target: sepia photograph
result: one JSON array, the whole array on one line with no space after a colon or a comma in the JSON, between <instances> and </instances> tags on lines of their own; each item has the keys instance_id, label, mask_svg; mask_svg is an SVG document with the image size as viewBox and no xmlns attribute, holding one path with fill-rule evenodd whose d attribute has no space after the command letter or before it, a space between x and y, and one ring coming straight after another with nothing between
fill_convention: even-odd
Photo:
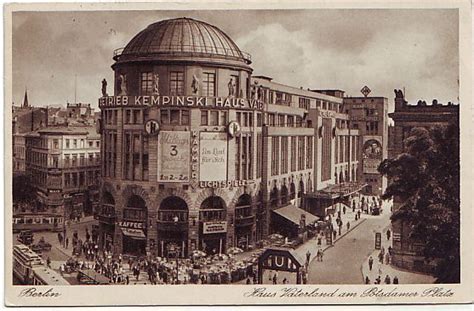
<instances>
[{"instance_id":1,"label":"sepia photograph","mask_svg":"<svg viewBox=\"0 0 474 311\"><path fill-rule=\"evenodd\" d=\"M418 297L452 297L454 293L447 285L460 285L463 271L461 253L461 213L470 206L461 201L461 144L460 109L465 103L459 89L463 81L460 71L460 9L452 5L438 8L250 8L214 9L160 8L138 9L118 4L109 9L90 2L88 8L15 5L9 12L10 41L5 47L10 63L5 109L11 117L6 119L6 149L11 149L11 174L5 175L6 192L11 190L11 202L5 202L5 220L8 285L15 289L17 299L40 296L52 298L76 290L98 288L107 296L126 287L125 293L175 288L182 292L201 288L212 294L215 288L242 291L241 297L265 297L278 289L278 297L323 297L343 285L352 285L359 295L380 302L386 297L410 298L403 286L424 285ZM90 291L91 299L99 301L102 292ZM465 251L473 253L470 243L463 245Z\"/></svg>"}]
</instances>

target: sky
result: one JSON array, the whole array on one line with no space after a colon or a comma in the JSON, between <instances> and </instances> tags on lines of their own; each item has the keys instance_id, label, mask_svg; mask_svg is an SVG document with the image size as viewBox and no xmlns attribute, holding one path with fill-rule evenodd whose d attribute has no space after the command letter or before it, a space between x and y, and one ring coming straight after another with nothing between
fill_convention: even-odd
<instances>
[{"instance_id":1,"label":"sky","mask_svg":"<svg viewBox=\"0 0 474 311\"><path fill-rule=\"evenodd\" d=\"M420 99L430 102L435 98L441 103L458 102L459 85L458 10L424 9L386 9L368 10L314 9L310 10L161 11L17 12L13 14L12 46L13 50L13 100L16 105L21 105L26 88L30 105L37 106L56 106L74 102L75 80L77 75L76 92L77 102L91 103L95 108L101 93L101 80L113 81L112 58L114 49L126 46L133 36L150 24L167 18L188 17L204 21L216 26L230 36L242 50L251 54L254 75L263 75L272 77L274 81L292 86L315 89L342 89L350 96L361 96L360 89L366 84L372 91L371 96L381 96L389 98L389 110L393 110L394 89L405 89L406 99L411 103L415 103Z\"/></svg>"}]
</instances>

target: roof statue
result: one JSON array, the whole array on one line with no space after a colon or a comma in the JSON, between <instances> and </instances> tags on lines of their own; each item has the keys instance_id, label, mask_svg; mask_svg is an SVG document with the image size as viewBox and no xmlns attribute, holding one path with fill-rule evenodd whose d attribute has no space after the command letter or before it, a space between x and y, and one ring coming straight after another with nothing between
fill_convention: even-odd
<instances>
[{"instance_id":1,"label":"roof statue","mask_svg":"<svg viewBox=\"0 0 474 311\"><path fill-rule=\"evenodd\" d=\"M102 96L104 97L108 96L107 91L107 82L105 78L102 81Z\"/></svg>"},{"instance_id":2,"label":"roof statue","mask_svg":"<svg viewBox=\"0 0 474 311\"><path fill-rule=\"evenodd\" d=\"M193 75L193 78L191 86L193 94L197 94L199 90L199 81L197 77L195 76L197 75Z\"/></svg>"},{"instance_id":3,"label":"roof statue","mask_svg":"<svg viewBox=\"0 0 474 311\"><path fill-rule=\"evenodd\" d=\"M126 74L120 74L119 79L119 91L120 89L119 95L123 96L126 95L127 95L126 76Z\"/></svg>"},{"instance_id":4,"label":"roof statue","mask_svg":"<svg viewBox=\"0 0 474 311\"><path fill-rule=\"evenodd\" d=\"M159 92L159 75L157 72L155 75L154 73L153 84L153 95L157 95L161 94Z\"/></svg>"}]
</instances>

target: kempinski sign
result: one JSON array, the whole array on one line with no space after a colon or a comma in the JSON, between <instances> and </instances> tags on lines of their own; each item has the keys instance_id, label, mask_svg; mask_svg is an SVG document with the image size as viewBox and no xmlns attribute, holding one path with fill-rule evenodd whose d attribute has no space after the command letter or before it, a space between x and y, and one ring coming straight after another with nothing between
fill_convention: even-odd
<instances>
[{"instance_id":1,"label":"kempinski sign","mask_svg":"<svg viewBox=\"0 0 474 311\"><path fill-rule=\"evenodd\" d=\"M201 107L208 108L221 108L240 109L263 110L263 102L259 100L230 97L210 97L188 96L170 96L148 95L143 96L107 96L99 98L99 108L115 107L146 106L177 107L182 107L197 108Z\"/></svg>"}]
</instances>

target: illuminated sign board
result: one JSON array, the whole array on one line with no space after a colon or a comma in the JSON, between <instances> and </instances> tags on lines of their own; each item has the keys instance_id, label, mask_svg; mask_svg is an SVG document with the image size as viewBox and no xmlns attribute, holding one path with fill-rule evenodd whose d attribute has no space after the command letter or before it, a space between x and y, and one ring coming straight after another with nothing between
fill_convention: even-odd
<instances>
[{"instance_id":1,"label":"illuminated sign board","mask_svg":"<svg viewBox=\"0 0 474 311\"><path fill-rule=\"evenodd\" d=\"M161 131L159 137L158 151L160 155L158 178L158 181L165 182L189 182L190 178L189 174L190 164L190 147L191 141L190 132L182 131Z\"/></svg>"},{"instance_id":2,"label":"illuminated sign board","mask_svg":"<svg viewBox=\"0 0 474 311\"><path fill-rule=\"evenodd\" d=\"M377 170L382 160L383 152L382 146L380 142L382 137L377 137L377 139L373 138L365 138L363 146L363 173L372 174L379 174L378 170Z\"/></svg>"},{"instance_id":3,"label":"illuminated sign board","mask_svg":"<svg viewBox=\"0 0 474 311\"><path fill-rule=\"evenodd\" d=\"M142 96L108 96L99 98L98 102L100 108L115 107L153 106L164 107L212 108L248 109L253 110L263 110L263 102L259 100L253 99L248 100L243 98L217 97L182 96L170 96L148 95Z\"/></svg>"}]
</instances>

